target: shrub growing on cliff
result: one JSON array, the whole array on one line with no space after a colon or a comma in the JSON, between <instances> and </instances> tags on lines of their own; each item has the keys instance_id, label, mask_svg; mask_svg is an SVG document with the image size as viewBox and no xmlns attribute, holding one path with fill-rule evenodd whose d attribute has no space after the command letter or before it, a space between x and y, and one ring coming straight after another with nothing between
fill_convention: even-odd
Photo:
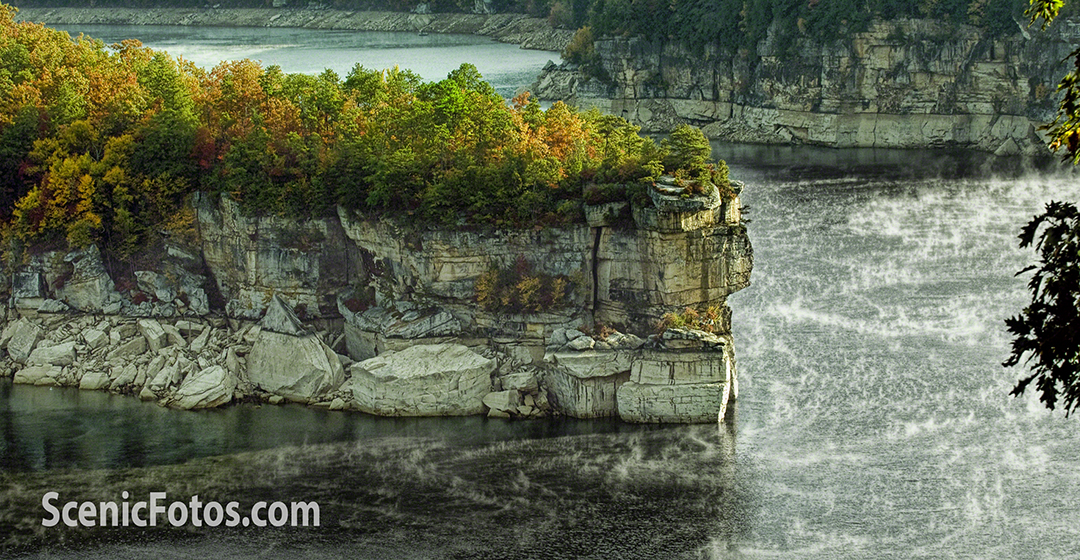
<instances>
[{"instance_id":1,"label":"shrub growing on cliff","mask_svg":"<svg viewBox=\"0 0 1080 560\"><path fill-rule=\"evenodd\" d=\"M561 54L561 58L571 63L580 65L586 75L601 79L607 79L599 56L595 49L595 40L591 27L585 26L577 30Z\"/></svg>"},{"instance_id":2,"label":"shrub growing on cliff","mask_svg":"<svg viewBox=\"0 0 1080 560\"><path fill-rule=\"evenodd\" d=\"M477 303L486 310L492 312L510 312L515 313L551 311L569 304L572 291L571 279L564 275L551 275L535 272L531 263L519 255L513 267L507 270L491 268L479 277L475 286Z\"/></svg>"},{"instance_id":3,"label":"shrub growing on cliff","mask_svg":"<svg viewBox=\"0 0 1080 560\"><path fill-rule=\"evenodd\" d=\"M702 312L692 307L687 307L678 312L664 314L657 325L657 333L661 334L669 328L679 328L699 330L710 333L714 333L720 331L722 319L721 308L715 305L709 305Z\"/></svg>"},{"instance_id":4,"label":"shrub growing on cliff","mask_svg":"<svg viewBox=\"0 0 1080 560\"><path fill-rule=\"evenodd\" d=\"M688 194L706 194L706 189L710 183L717 186L725 197L732 197L727 164L722 160L716 163L711 163L711 146L708 139L700 129L686 124L681 124L676 126L670 137L661 142L664 169L675 176L676 180L686 188Z\"/></svg>"}]
</instances>

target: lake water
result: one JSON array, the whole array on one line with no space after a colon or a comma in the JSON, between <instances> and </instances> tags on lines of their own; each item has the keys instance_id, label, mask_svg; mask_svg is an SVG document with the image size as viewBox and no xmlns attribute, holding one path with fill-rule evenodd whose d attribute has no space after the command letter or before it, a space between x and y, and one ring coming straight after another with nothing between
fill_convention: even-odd
<instances>
[{"instance_id":1,"label":"lake water","mask_svg":"<svg viewBox=\"0 0 1080 560\"><path fill-rule=\"evenodd\" d=\"M439 81L465 61L475 65L484 77L502 95L509 98L531 85L548 60L559 61L559 53L523 49L482 36L458 34L431 34L423 36L409 32L373 32L279 28L242 28L167 26L68 25L55 27L76 36L81 33L109 44L132 38L139 39L146 46L190 61L208 70L223 60L253 59L262 62L264 66L278 65L287 73L317 74L328 68L344 79L356 63L368 69L383 70L396 66L415 72L427 81Z\"/></svg>"},{"instance_id":2,"label":"lake water","mask_svg":"<svg viewBox=\"0 0 1080 560\"><path fill-rule=\"evenodd\" d=\"M8 385L0 396L0 436L4 465L0 533L29 554L58 558L446 558L793 559L967 558L1052 559L1075 557L1080 535L1080 436L1076 419L1044 410L1034 395L1007 396L1021 372L1000 367L1010 347L1003 321L1027 303L1026 278L1013 276L1034 258L1016 247L1018 229L1050 199L1080 200L1077 176L1013 168L1012 162L934 151L862 151L717 146L717 154L730 162L732 176L744 180L756 261L751 287L731 297L740 386L736 426L630 426L613 422L515 422L474 419L394 420L288 407L241 407L197 413L169 411L130 398ZM180 500L197 493L205 499L318 501L324 526L318 529L111 530L79 532L36 527L42 493L52 489L72 499L117 500L123 490L139 497L161 489Z\"/></svg>"}]
</instances>

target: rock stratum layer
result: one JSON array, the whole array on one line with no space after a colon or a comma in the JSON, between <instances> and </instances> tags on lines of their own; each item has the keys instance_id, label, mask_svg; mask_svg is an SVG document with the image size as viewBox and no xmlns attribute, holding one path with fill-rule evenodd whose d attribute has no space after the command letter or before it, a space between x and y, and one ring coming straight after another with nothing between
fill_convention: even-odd
<instances>
[{"instance_id":1,"label":"rock stratum layer","mask_svg":"<svg viewBox=\"0 0 1080 560\"><path fill-rule=\"evenodd\" d=\"M576 64L549 65L532 88L541 99L564 100L583 107L594 106L642 125L648 131L665 132L681 121L700 126L712 139L754 143L803 143L836 147L914 148L949 146L978 149L1004 155L1046 152L1037 127L1052 119L1057 107L1056 85L1068 69L1064 61L1080 39L1080 22L1058 21L1047 33L1024 29L1003 38L988 38L976 28L926 20L875 22L867 32L826 44L800 39L793 48L784 52L771 35L754 48L732 53L706 47L699 54L675 43L650 42L636 37L604 38L594 43L605 79L594 78Z\"/></svg>"},{"instance_id":2,"label":"rock stratum layer","mask_svg":"<svg viewBox=\"0 0 1080 560\"><path fill-rule=\"evenodd\" d=\"M571 30L552 28L545 20L518 14L423 14L403 12L353 11L322 9L253 8L249 9L209 9L160 8L140 9L116 8L30 8L20 9L16 19L56 25L80 25L89 24L269 27L371 31L391 31L472 34L490 37L501 42L517 44L526 49L561 51L573 35Z\"/></svg>"},{"instance_id":3,"label":"rock stratum layer","mask_svg":"<svg viewBox=\"0 0 1080 560\"><path fill-rule=\"evenodd\" d=\"M715 188L709 196L676 196L653 190L649 206L632 208L625 202L586 207L586 223L524 231L427 228L386 218L361 217L340 208L337 216L299 221L244 215L231 199L197 195L192 200L196 231L165 236L153 253L136 260L154 265L131 273L131 263L107 267L96 248L31 253L5 282L9 304L0 341L6 371L16 382L128 393L175 408L211 408L239 400L286 401L392 416L448 415L617 417L636 422L714 422L735 394L736 378L727 296L748 285L754 256L741 219L739 199L721 200ZM479 284L493 272L523 269L541 282L565 282L562 296L544 308L510 309L478 304ZM654 334L659 317L688 308L711 309L709 333L681 328Z\"/></svg>"}]
</instances>

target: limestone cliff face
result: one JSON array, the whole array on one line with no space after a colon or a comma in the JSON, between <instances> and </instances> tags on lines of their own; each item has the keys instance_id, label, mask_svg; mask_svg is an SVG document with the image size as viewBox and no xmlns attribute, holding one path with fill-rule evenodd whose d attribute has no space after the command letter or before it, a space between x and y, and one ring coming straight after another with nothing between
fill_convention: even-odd
<instances>
[{"instance_id":1,"label":"limestone cliff face","mask_svg":"<svg viewBox=\"0 0 1080 560\"><path fill-rule=\"evenodd\" d=\"M740 217L739 199L722 201L716 188L707 196L686 196L676 187L652 189L650 205L631 208L625 201L586 207L586 223L524 231L431 228L382 218L359 217L340 209L336 216L301 221L245 215L232 200L198 196L192 201L197 225L194 237L167 236L148 268L133 271L135 279L111 276L96 249L34 255L11 276L8 321L0 342L8 357L0 365L19 382L127 392L181 408L215 407L239 399L285 400L399 416L486 413L506 417L559 413L582 417L615 416L634 422L714 422L732 396L736 382L727 295L748 286L754 256ZM550 310L513 313L484 307L477 302L478 281L491 270L511 271L524 260L540 278L568 278L570 287ZM713 333L674 330L652 335L661 315L688 307L714 307Z\"/></svg>"},{"instance_id":2,"label":"limestone cliff face","mask_svg":"<svg viewBox=\"0 0 1080 560\"><path fill-rule=\"evenodd\" d=\"M573 35L573 30L551 28L545 19L528 17L523 14L459 13L422 14L406 12L360 11L329 9L255 8L115 8L50 7L46 8L21 8L16 17L21 21L43 22L52 25L106 24L113 25L156 25L258 27L355 30L360 31L387 31L473 34L491 37L501 42L519 44L522 48L555 51L561 51Z\"/></svg>"},{"instance_id":3,"label":"limestone cliff face","mask_svg":"<svg viewBox=\"0 0 1080 560\"><path fill-rule=\"evenodd\" d=\"M678 45L622 37L597 40L596 45L607 81L586 77L580 69L569 65L549 65L532 89L543 99L565 99L582 106L594 106L639 123L648 131L667 131L680 121L698 125L713 139L759 143L807 143L838 147L908 148L942 146L966 147L1008 154L1036 151L1043 145L1036 128L1049 119L1056 108L1054 91L1066 68L1062 62L1080 38L1080 22L1059 21L1049 32L1026 31L995 40L985 37L975 28L925 20L878 22L851 39L822 45L804 39L786 53L770 37L753 48L734 53L707 48L698 54Z\"/></svg>"}]
</instances>

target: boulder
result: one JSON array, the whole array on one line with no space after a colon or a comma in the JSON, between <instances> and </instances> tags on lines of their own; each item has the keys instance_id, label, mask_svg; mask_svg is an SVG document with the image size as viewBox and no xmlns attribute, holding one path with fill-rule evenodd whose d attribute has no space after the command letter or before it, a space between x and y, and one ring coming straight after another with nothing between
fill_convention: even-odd
<instances>
[{"instance_id":1,"label":"boulder","mask_svg":"<svg viewBox=\"0 0 1080 560\"><path fill-rule=\"evenodd\" d=\"M114 392L122 389L123 388L134 384L139 374L137 367L134 363L129 363L121 369L119 373L112 376L114 380L109 384L109 389Z\"/></svg>"},{"instance_id":2,"label":"boulder","mask_svg":"<svg viewBox=\"0 0 1080 560\"><path fill-rule=\"evenodd\" d=\"M512 414L517 415L522 402L520 393L515 390L503 390L505 391L491 392L484 396L482 400L483 404L489 408L489 416L496 417L508 417Z\"/></svg>"},{"instance_id":3,"label":"boulder","mask_svg":"<svg viewBox=\"0 0 1080 560\"><path fill-rule=\"evenodd\" d=\"M252 348L247 361L247 376L251 383L270 393L279 395L293 401L306 402L317 399L340 386L344 379L344 371L337 356L327 345L314 335L295 336L262 329Z\"/></svg>"},{"instance_id":4,"label":"boulder","mask_svg":"<svg viewBox=\"0 0 1080 560\"><path fill-rule=\"evenodd\" d=\"M237 385L237 378L220 365L216 365L201 370L187 377L177 390L169 405L177 408L190 409L214 408L231 402Z\"/></svg>"},{"instance_id":5,"label":"boulder","mask_svg":"<svg viewBox=\"0 0 1080 560\"><path fill-rule=\"evenodd\" d=\"M683 384L679 385L646 385L628 381L619 388L617 396L618 413L621 419L630 422L661 423L699 423L716 422L722 416L727 403L726 383Z\"/></svg>"},{"instance_id":6,"label":"boulder","mask_svg":"<svg viewBox=\"0 0 1080 560\"><path fill-rule=\"evenodd\" d=\"M85 390L99 390L109 387L111 380L109 373L106 369L102 368L85 372L82 377L79 384L79 388Z\"/></svg>"},{"instance_id":7,"label":"boulder","mask_svg":"<svg viewBox=\"0 0 1080 560\"><path fill-rule=\"evenodd\" d=\"M305 334L306 330L301 322L280 296L275 294L267 309L266 313L260 322L261 329L273 332L297 336Z\"/></svg>"},{"instance_id":8,"label":"boulder","mask_svg":"<svg viewBox=\"0 0 1080 560\"><path fill-rule=\"evenodd\" d=\"M121 323L112 328L110 334L114 332L118 335L118 340L126 339L136 335L138 332L137 324L126 322L125 323Z\"/></svg>"},{"instance_id":9,"label":"boulder","mask_svg":"<svg viewBox=\"0 0 1080 560\"><path fill-rule=\"evenodd\" d=\"M143 381L142 385L149 387L158 375L163 369L168 361L164 355L159 355L154 357L143 371Z\"/></svg>"},{"instance_id":10,"label":"boulder","mask_svg":"<svg viewBox=\"0 0 1080 560\"><path fill-rule=\"evenodd\" d=\"M387 337L407 339L434 338L432 337L454 336L461 333L464 327L460 321L450 313L445 311L431 311L424 313L416 311L408 311L397 321L392 323L383 330L383 334Z\"/></svg>"},{"instance_id":11,"label":"boulder","mask_svg":"<svg viewBox=\"0 0 1080 560\"><path fill-rule=\"evenodd\" d=\"M44 299L36 310L40 313L52 314L65 313L71 311L71 307L69 305L62 301L54 299Z\"/></svg>"},{"instance_id":12,"label":"boulder","mask_svg":"<svg viewBox=\"0 0 1080 560\"><path fill-rule=\"evenodd\" d=\"M62 372L62 368L58 366L42 365L36 365L23 368L15 373L13 382L19 384L44 385L57 385Z\"/></svg>"},{"instance_id":13,"label":"boulder","mask_svg":"<svg viewBox=\"0 0 1080 560\"><path fill-rule=\"evenodd\" d=\"M501 382L503 390L514 390L523 393L532 393L538 391L539 387L536 372L532 369L525 369L513 372L503 377Z\"/></svg>"},{"instance_id":14,"label":"boulder","mask_svg":"<svg viewBox=\"0 0 1080 560\"><path fill-rule=\"evenodd\" d=\"M549 346L557 347L561 347L565 345L569 342L567 335L567 329L561 327L554 329L549 342Z\"/></svg>"},{"instance_id":15,"label":"boulder","mask_svg":"<svg viewBox=\"0 0 1080 560\"><path fill-rule=\"evenodd\" d=\"M71 365L76 360L75 341L69 341L64 343L52 346L39 346L32 351L28 358L26 363L30 365L43 365L64 366Z\"/></svg>"},{"instance_id":16,"label":"boulder","mask_svg":"<svg viewBox=\"0 0 1080 560\"><path fill-rule=\"evenodd\" d=\"M378 332L366 330L347 320L344 325L344 329L346 350L351 359L358 360L364 360L375 357L378 353Z\"/></svg>"},{"instance_id":17,"label":"boulder","mask_svg":"<svg viewBox=\"0 0 1080 560\"><path fill-rule=\"evenodd\" d=\"M149 390L155 393L159 393L174 385L180 380L181 374L179 366L175 363L164 365L151 381L149 374L146 386Z\"/></svg>"},{"instance_id":18,"label":"boulder","mask_svg":"<svg viewBox=\"0 0 1080 560\"><path fill-rule=\"evenodd\" d=\"M576 352L557 352L550 356L554 364L574 376L580 378L605 377L631 370L632 359L633 355L630 351L578 351ZM585 339L592 340L591 338L585 337Z\"/></svg>"},{"instance_id":19,"label":"boulder","mask_svg":"<svg viewBox=\"0 0 1080 560\"><path fill-rule=\"evenodd\" d=\"M478 355L463 344L441 344L413 346L399 352L385 354L354 364L349 368L352 378L348 386L352 391L355 407L364 412L388 416L448 416L482 414L484 410L483 397L490 392L491 376L496 367L496 361Z\"/></svg>"},{"instance_id":20,"label":"boulder","mask_svg":"<svg viewBox=\"0 0 1080 560\"><path fill-rule=\"evenodd\" d=\"M183 336L191 336L202 332L204 325L200 322L185 320L177 320L174 326Z\"/></svg>"},{"instance_id":21,"label":"boulder","mask_svg":"<svg viewBox=\"0 0 1080 560\"><path fill-rule=\"evenodd\" d=\"M151 319L140 319L137 324L139 331L145 339L150 351L156 353L162 348L169 346L170 342L167 333L158 321Z\"/></svg>"},{"instance_id":22,"label":"boulder","mask_svg":"<svg viewBox=\"0 0 1080 560\"><path fill-rule=\"evenodd\" d=\"M147 342L145 338L141 336L136 336L123 343L116 348L109 352L107 360L111 362L119 358L124 358L129 359L142 354L146 352L147 348Z\"/></svg>"},{"instance_id":23,"label":"boulder","mask_svg":"<svg viewBox=\"0 0 1080 560\"><path fill-rule=\"evenodd\" d=\"M165 333L167 338L167 346L175 345L183 347L187 345L185 339L178 328L172 325L165 323L160 324L160 326Z\"/></svg>"},{"instance_id":24,"label":"boulder","mask_svg":"<svg viewBox=\"0 0 1080 560\"><path fill-rule=\"evenodd\" d=\"M7 323L0 332L0 348L5 348L12 337L19 327L20 321L18 320Z\"/></svg>"},{"instance_id":25,"label":"boulder","mask_svg":"<svg viewBox=\"0 0 1080 560\"><path fill-rule=\"evenodd\" d=\"M83 339L91 349L96 349L108 345L109 341L109 337L104 331L96 329L88 329L82 332Z\"/></svg>"},{"instance_id":26,"label":"boulder","mask_svg":"<svg viewBox=\"0 0 1080 560\"><path fill-rule=\"evenodd\" d=\"M592 338L587 336L581 336L568 341L567 347L573 350L582 351L591 349L596 345L596 341Z\"/></svg>"},{"instance_id":27,"label":"boulder","mask_svg":"<svg viewBox=\"0 0 1080 560\"><path fill-rule=\"evenodd\" d=\"M207 345L212 331L211 327L207 326L202 329L201 334L194 339L189 346L190 349L197 354L203 352Z\"/></svg>"},{"instance_id":28,"label":"boulder","mask_svg":"<svg viewBox=\"0 0 1080 560\"><path fill-rule=\"evenodd\" d=\"M15 322L9 327L11 336L7 343L6 348L11 359L20 364L25 364L31 353L44 335L43 329L27 319L23 318Z\"/></svg>"}]
</instances>

